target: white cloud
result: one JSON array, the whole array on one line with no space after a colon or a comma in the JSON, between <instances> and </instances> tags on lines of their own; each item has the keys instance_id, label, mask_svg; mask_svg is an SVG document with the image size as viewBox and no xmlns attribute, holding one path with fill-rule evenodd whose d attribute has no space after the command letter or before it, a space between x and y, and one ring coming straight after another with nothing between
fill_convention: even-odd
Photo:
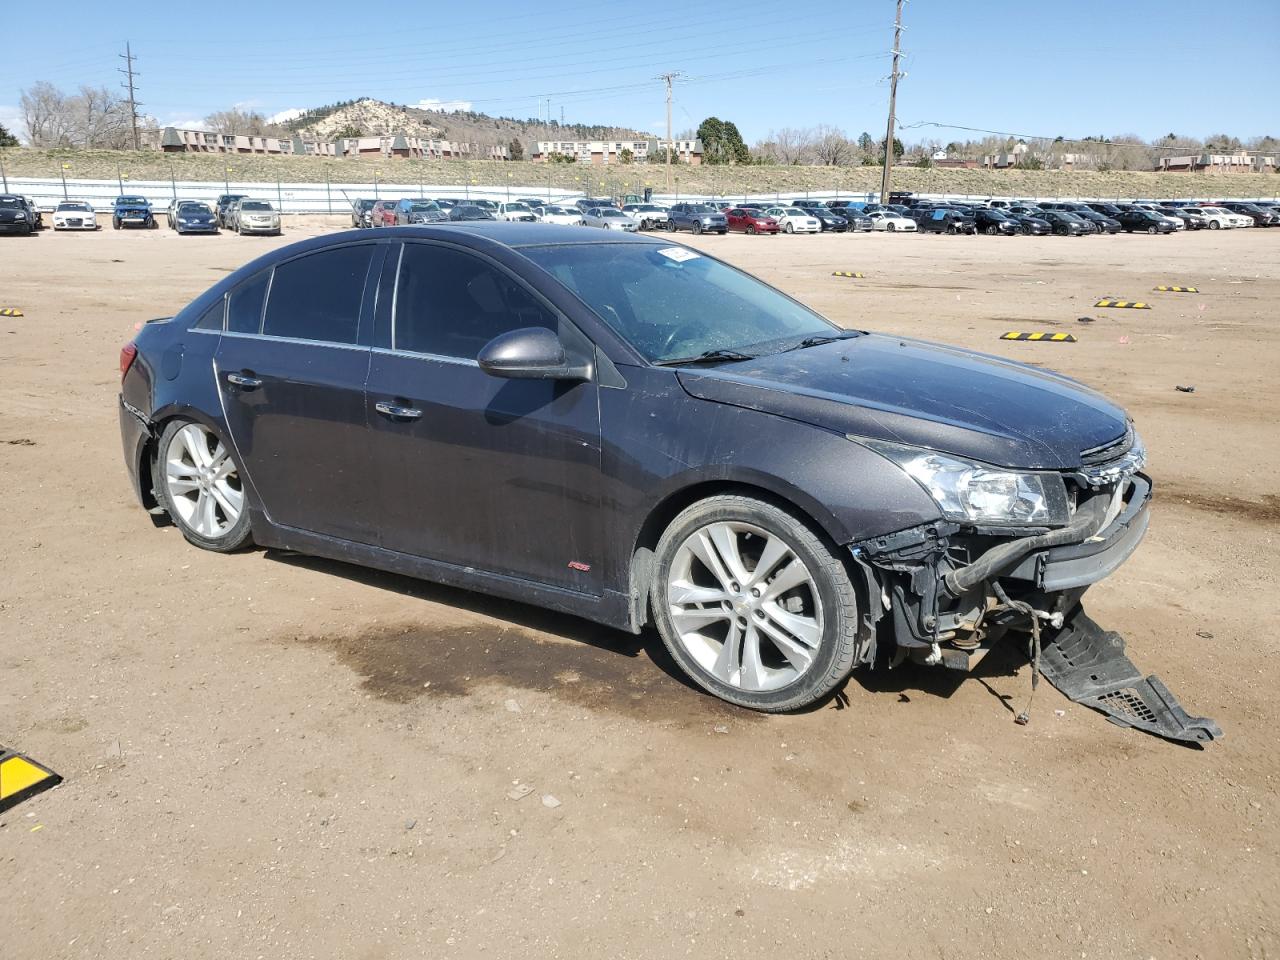
<instances>
[{"instance_id":1,"label":"white cloud","mask_svg":"<svg viewBox=\"0 0 1280 960\"><path fill-rule=\"evenodd\" d=\"M266 118L267 122L275 124L287 122L296 119L304 114L305 110L301 108L290 108L271 115Z\"/></svg>"},{"instance_id":2,"label":"white cloud","mask_svg":"<svg viewBox=\"0 0 1280 960\"><path fill-rule=\"evenodd\" d=\"M232 108L244 112L250 112L259 106L260 101L256 99L250 99L233 103Z\"/></svg>"},{"instance_id":3,"label":"white cloud","mask_svg":"<svg viewBox=\"0 0 1280 960\"><path fill-rule=\"evenodd\" d=\"M203 130L211 129L204 119L176 119L161 126L172 126L178 129Z\"/></svg>"},{"instance_id":4,"label":"white cloud","mask_svg":"<svg viewBox=\"0 0 1280 960\"><path fill-rule=\"evenodd\" d=\"M425 98L412 105L420 109L441 112L449 112L470 111L473 105L472 101L458 100L443 100L435 98Z\"/></svg>"}]
</instances>

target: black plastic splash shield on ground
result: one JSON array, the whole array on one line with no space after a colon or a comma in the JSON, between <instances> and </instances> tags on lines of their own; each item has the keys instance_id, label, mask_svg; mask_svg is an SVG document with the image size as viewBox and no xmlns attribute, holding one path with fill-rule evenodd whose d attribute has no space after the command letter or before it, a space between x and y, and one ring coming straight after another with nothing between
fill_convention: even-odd
<instances>
[{"instance_id":1,"label":"black plastic splash shield on ground","mask_svg":"<svg viewBox=\"0 0 1280 960\"><path fill-rule=\"evenodd\" d=\"M1069 699L1104 713L1114 723L1135 728L1172 740L1203 743L1223 737L1220 727L1211 719L1189 716L1156 675L1144 678L1124 652L1124 640L1117 633L1104 631L1078 608L1055 638L1042 648L1041 673Z\"/></svg>"}]
</instances>

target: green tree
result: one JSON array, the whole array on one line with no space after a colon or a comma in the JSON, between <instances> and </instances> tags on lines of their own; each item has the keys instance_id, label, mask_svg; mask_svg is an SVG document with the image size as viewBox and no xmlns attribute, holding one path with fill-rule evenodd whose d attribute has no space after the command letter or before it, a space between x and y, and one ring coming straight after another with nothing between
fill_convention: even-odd
<instances>
[{"instance_id":1,"label":"green tree","mask_svg":"<svg viewBox=\"0 0 1280 960\"><path fill-rule=\"evenodd\" d=\"M860 150L866 155L870 155L875 147L875 142L872 137L868 132L864 131L858 138L857 142Z\"/></svg>"},{"instance_id":2,"label":"green tree","mask_svg":"<svg viewBox=\"0 0 1280 960\"><path fill-rule=\"evenodd\" d=\"M750 153L736 125L730 121L723 121L715 117L708 117L700 124L695 135L703 144L703 162L709 164L749 163Z\"/></svg>"},{"instance_id":3,"label":"green tree","mask_svg":"<svg viewBox=\"0 0 1280 960\"><path fill-rule=\"evenodd\" d=\"M10 147L19 145L18 139L2 124L0 124L0 147Z\"/></svg>"},{"instance_id":4,"label":"green tree","mask_svg":"<svg viewBox=\"0 0 1280 960\"><path fill-rule=\"evenodd\" d=\"M893 146L893 160L895 163L901 159L905 152L905 148L900 138L894 137L892 142ZM879 146L879 153L878 162L883 164L885 156L885 141L881 140Z\"/></svg>"},{"instance_id":5,"label":"green tree","mask_svg":"<svg viewBox=\"0 0 1280 960\"><path fill-rule=\"evenodd\" d=\"M512 138L508 146L510 159L514 161L524 159L524 145L516 138Z\"/></svg>"},{"instance_id":6,"label":"green tree","mask_svg":"<svg viewBox=\"0 0 1280 960\"><path fill-rule=\"evenodd\" d=\"M363 130L354 124L348 124L334 134L333 139L357 139L364 136Z\"/></svg>"},{"instance_id":7,"label":"green tree","mask_svg":"<svg viewBox=\"0 0 1280 960\"><path fill-rule=\"evenodd\" d=\"M625 148L619 152L618 157L620 164L629 165L633 163L635 156L633 151L629 148Z\"/></svg>"}]
</instances>

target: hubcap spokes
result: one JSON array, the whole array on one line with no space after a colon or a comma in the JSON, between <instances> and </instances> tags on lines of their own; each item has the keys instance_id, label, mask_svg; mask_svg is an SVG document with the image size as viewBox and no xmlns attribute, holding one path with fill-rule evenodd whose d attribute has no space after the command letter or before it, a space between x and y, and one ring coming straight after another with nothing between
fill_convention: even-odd
<instances>
[{"instance_id":1,"label":"hubcap spokes","mask_svg":"<svg viewBox=\"0 0 1280 960\"><path fill-rule=\"evenodd\" d=\"M165 459L165 480L171 501L182 522L199 535L212 539L220 538L237 522L244 509L244 494L238 473L227 449L212 433L195 424L189 424L176 433L169 444Z\"/></svg>"},{"instance_id":2,"label":"hubcap spokes","mask_svg":"<svg viewBox=\"0 0 1280 960\"><path fill-rule=\"evenodd\" d=\"M751 524L719 521L695 531L675 553L667 585L669 611L681 644L699 665L718 680L746 691L760 692L776 689L794 682L812 666L823 636L821 603L816 584L806 564L785 540Z\"/></svg>"}]
</instances>

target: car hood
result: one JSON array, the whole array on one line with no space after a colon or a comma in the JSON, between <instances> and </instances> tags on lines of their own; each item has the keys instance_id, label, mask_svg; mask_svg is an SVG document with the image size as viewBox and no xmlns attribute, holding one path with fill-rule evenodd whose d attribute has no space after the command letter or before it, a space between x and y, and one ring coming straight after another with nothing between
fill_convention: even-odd
<instances>
[{"instance_id":1,"label":"car hood","mask_svg":"<svg viewBox=\"0 0 1280 960\"><path fill-rule=\"evenodd\" d=\"M709 368L679 370L678 377L685 390L693 397L770 413L848 435L912 444L1005 467L1028 469L1067 469L1081 465L1081 452L1119 439L1127 429L1127 414L1107 399L1070 378L1000 358L917 340L869 334L822 345Z\"/></svg>"}]
</instances>

